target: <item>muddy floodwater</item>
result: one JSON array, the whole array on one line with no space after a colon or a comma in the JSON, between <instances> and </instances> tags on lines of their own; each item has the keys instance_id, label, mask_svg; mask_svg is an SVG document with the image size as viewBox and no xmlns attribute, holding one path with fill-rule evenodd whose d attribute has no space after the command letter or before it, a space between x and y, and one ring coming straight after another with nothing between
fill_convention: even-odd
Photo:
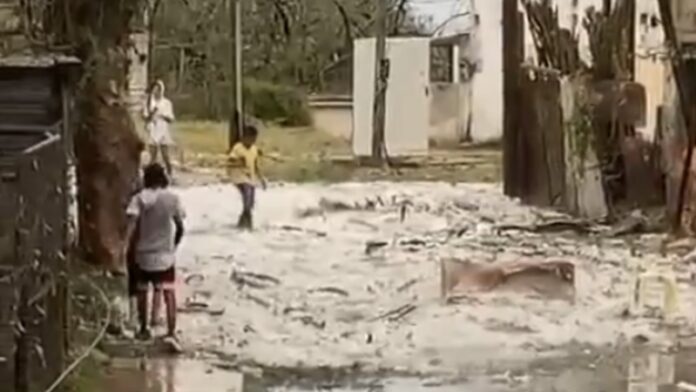
<instances>
[{"instance_id":1,"label":"muddy floodwater","mask_svg":"<svg viewBox=\"0 0 696 392\"><path fill-rule=\"evenodd\" d=\"M541 365L525 372L449 377L443 376L431 376L413 377L383 375L362 378L358 377L336 380L303 379L279 385L279 380L266 380L234 371L222 369L219 364L198 360L164 359L148 359L146 365L140 360L125 360L115 361L108 371L104 384L103 392L235 392L294 392L317 391L352 392L365 391L404 392L458 392L463 391L486 392L510 392L519 391L542 392L678 392L677 383L696 383L696 352L688 351L675 354L662 354L649 350L635 355L596 361L585 359L562 360L555 364Z\"/></svg>"},{"instance_id":2,"label":"muddy floodwater","mask_svg":"<svg viewBox=\"0 0 696 392\"><path fill-rule=\"evenodd\" d=\"M277 185L259 194L254 233L239 232L234 227L241 205L234 186L216 185L178 189L187 211L187 235L178 255L182 342L188 354L226 359L229 367L202 360L154 360L112 368L108 387L115 392L282 391L609 391L650 392L675 390L677 381L696 381L692 357L687 351L674 355L679 338L693 333L696 291L686 277L690 272L668 255L659 254L662 234L615 236L608 227L592 227L591 232L508 230L504 227L529 227L568 217L552 211L527 207L505 197L495 185L455 185L443 183L358 183L334 185ZM455 304L444 304L440 295L440 261L449 258L490 265L528 258L541 260L558 259L575 265L575 290L573 300L557 300L535 291L471 293ZM679 286L678 306L669 329L662 320L633 313L630 308L637 267L659 263L673 263ZM269 377L257 374L244 388L231 368L240 363L252 363L260 369L299 369L305 374L313 369L358 369L357 375L329 381L324 377ZM652 346L651 352L635 354L635 344Z\"/></svg>"}]
</instances>

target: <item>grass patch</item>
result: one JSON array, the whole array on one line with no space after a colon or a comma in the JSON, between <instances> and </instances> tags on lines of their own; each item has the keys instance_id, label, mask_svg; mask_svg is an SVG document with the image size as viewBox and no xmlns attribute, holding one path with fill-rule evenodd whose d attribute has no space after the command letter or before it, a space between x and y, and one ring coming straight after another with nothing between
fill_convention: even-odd
<instances>
[{"instance_id":1,"label":"grass patch","mask_svg":"<svg viewBox=\"0 0 696 392\"><path fill-rule=\"evenodd\" d=\"M336 155L351 156L350 143L310 127L287 128L277 127L269 127L260 131L259 144L265 155L262 161L262 170L271 181L306 182L375 181L379 180L402 181L442 181L455 183L462 182L498 182L501 178L501 167L502 155L499 148L494 144L468 147L464 149L432 149L431 156L445 156L454 159L465 157L479 158L484 163L473 165L449 166L445 165L385 170L331 162L330 157ZM213 167L224 171L225 155L227 151L227 124L219 122L190 122L185 121L177 123L175 136L183 152L185 165L192 167Z\"/></svg>"},{"instance_id":2,"label":"grass patch","mask_svg":"<svg viewBox=\"0 0 696 392\"><path fill-rule=\"evenodd\" d=\"M348 152L348 146L346 142L309 127L291 128L270 127L260 131L259 146L265 155L261 163L261 169L269 179L296 182L326 181L330 182L350 179L351 169L331 164L326 158L332 154ZM224 157L228 149L228 129L226 123L206 122L182 122L177 124L176 138L186 157L187 164L223 167Z\"/></svg>"}]
</instances>

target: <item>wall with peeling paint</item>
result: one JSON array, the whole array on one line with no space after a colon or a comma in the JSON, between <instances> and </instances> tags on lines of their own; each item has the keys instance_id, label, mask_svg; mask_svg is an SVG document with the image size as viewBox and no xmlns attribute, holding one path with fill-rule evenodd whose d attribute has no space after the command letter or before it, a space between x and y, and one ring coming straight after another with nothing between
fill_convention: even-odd
<instances>
[{"instance_id":1,"label":"wall with peeling paint","mask_svg":"<svg viewBox=\"0 0 696 392\"><path fill-rule=\"evenodd\" d=\"M19 14L20 6L20 0L0 0L0 55L8 54L16 52L26 47L27 43L26 39L22 36L21 19Z\"/></svg>"}]
</instances>

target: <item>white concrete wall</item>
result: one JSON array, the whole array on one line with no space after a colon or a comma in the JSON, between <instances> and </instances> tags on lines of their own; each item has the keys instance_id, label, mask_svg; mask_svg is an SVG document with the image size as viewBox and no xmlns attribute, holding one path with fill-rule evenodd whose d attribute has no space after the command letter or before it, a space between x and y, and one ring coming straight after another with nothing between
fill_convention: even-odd
<instances>
[{"instance_id":1,"label":"white concrete wall","mask_svg":"<svg viewBox=\"0 0 696 392\"><path fill-rule=\"evenodd\" d=\"M479 0L474 3L475 11L479 16L479 26L474 29L472 43L476 45L479 56L479 70L475 74L472 81L472 138L476 141L488 141L502 138L503 131L503 60L502 55L503 51L502 16L502 0Z\"/></svg>"},{"instance_id":2,"label":"white concrete wall","mask_svg":"<svg viewBox=\"0 0 696 392\"><path fill-rule=\"evenodd\" d=\"M428 152L429 102L428 92L430 73L430 40L426 38L389 38L386 44L386 55L390 61L390 69L388 85L386 93L385 146L390 156L403 156L424 155ZM372 151L372 136L374 101L376 40L372 38L356 40L354 48L353 107L354 111L353 130L353 153L357 156L370 156Z\"/></svg>"},{"instance_id":3,"label":"white concrete wall","mask_svg":"<svg viewBox=\"0 0 696 392\"><path fill-rule=\"evenodd\" d=\"M652 21L661 19L657 1L645 0L638 0L636 6L636 13L635 17L636 33L635 80L644 86L646 91L646 123L642 127L637 127L637 131L641 133L646 140L653 140L657 125L657 115L658 107L665 102L667 92L666 85L669 72L664 45L664 32L661 23L653 27Z\"/></svg>"},{"instance_id":4,"label":"white concrete wall","mask_svg":"<svg viewBox=\"0 0 696 392\"><path fill-rule=\"evenodd\" d=\"M468 125L470 112L468 103L470 91L470 83L455 84L451 83L436 83L430 85L429 104L429 119L428 138L430 142L442 146L456 146L462 141ZM318 129L340 139L351 141L353 132L353 105L351 101L335 101L316 99L309 103L314 126Z\"/></svg>"},{"instance_id":5,"label":"white concrete wall","mask_svg":"<svg viewBox=\"0 0 696 392\"><path fill-rule=\"evenodd\" d=\"M429 140L439 146L456 146L464 140L469 122L470 109L470 93L471 87L470 83L433 83L430 88L430 121Z\"/></svg>"},{"instance_id":6,"label":"white concrete wall","mask_svg":"<svg viewBox=\"0 0 696 392\"><path fill-rule=\"evenodd\" d=\"M353 125L353 107L352 102L323 102L321 103L310 103L310 108L314 127L331 135L334 137L348 141L352 139Z\"/></svg>"}]
</instances>

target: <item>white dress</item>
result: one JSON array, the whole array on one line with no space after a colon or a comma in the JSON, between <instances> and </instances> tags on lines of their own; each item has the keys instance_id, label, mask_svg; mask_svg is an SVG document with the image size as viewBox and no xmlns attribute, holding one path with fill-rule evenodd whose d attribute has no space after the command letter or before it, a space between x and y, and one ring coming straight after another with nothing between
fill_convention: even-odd
<instances>
[{"instance_id":1,"label":"white dress","mask_svg":"<svg viewBox=\"0 0 696 392\"><path fill-rule=\"evenodd\" d=\"M175 118L171 101L164 97L159 99L152 98L149 103L149 107L146 106L144 114L145 118L149 117L149 114L155 112L155 113L151 120L147 122L146 127L149 139L148 141L150 145L164 145L169 146L174 144L170 129L170 122L165 119L169 118L171 122Z\"/></svg>"}]
</instances>

